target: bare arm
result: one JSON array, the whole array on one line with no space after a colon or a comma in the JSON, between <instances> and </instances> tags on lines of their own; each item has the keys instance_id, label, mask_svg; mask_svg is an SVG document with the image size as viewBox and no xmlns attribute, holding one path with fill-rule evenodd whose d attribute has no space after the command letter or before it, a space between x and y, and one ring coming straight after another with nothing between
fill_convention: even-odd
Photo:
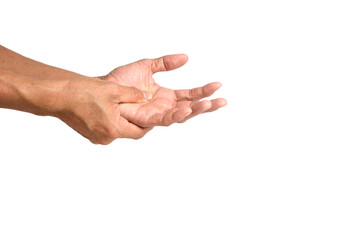
<instances>
[{"instance_id":1,"label":"bare arm","mask_svg":"<svg viewBox=\"0 0 360 240\"><path fill-rule=\"evenodd\" d=\"M23 56L0 45L0 69L6 70L10 72L41 80L46 79L48 80L65 79L83 77L82 75L66 70L51 66L45 64L31 59Z\"/></svg>"},{"instance_id":2,"label":"bare arm","mask_svg":"<svg viewBox=\"0 0 360 240\"><path fill-rule=\"evenodd\" d=\"M133 124L123 117L118 105L123 102L145 102L143 93L138 89L119 85L115 83L107 82L97 78L83 77L71 78L55 80L56 79L40 79L33 78L5 70L0 69L0 108L7 108L31 113L43 116L53 116L59 118L79 133L94 143L108 144L117 138L131 138L138 139L145 135L152 128L141 128Z\"/></svg>"},{"instance_id":3,"label":"bare arm","mask_svg":"<svg viewBox=\"0 0 360 240\"><path fill-rule=\"evenodd\" d=\"M183 90L175 90L164 88L156 83L152 76L155 72L172 70L180 67L186 63L188 57L182 54L165 56L157 59L144 59L118 68L101 78L88 77L69 71L54 67L29 59L1 46L0 47L0 108L14 109L40 115L56 116L93 143L107 144L120 137L139 139L155 126L168 126L174 123L183 122L202 113L214 111L226 105L226 100L221 98L201 101L199 100L212 95L222 84L215 82L198 88Z\"/></svg>"},{"instance_id":4,"label":"bare arm","mask_svg":"<svg viewBox=\"0 0 360 240\"><path fill-rule=\"evenodd\" d=\"M0 68L0 108L5 108L28 112L38 115L55 115L61 110L60 106L61 106L60 96L66 84L66 81L53 81L41 80L32 78L6 70Z\"/></svg>"}]
</instances>

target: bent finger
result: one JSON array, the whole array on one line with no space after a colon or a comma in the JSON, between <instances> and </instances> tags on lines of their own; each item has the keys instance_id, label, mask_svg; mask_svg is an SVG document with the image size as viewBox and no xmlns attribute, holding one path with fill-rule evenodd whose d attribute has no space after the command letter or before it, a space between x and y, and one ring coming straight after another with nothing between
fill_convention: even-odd
<instances>
[{"instance_id":1,"label":"bent finger","mask_svg":"<svg viewBox=\"0 0 360 240\"><path fill-rule=\"evenodd\" d=\"M159 113L151 117L148 122L146 126L169 126L174 123L178 122L182 120L192 112L191 108L174 108L169 110L164 113Z\"/></svg>"},{"instance_id":2,"label":"bent finger","mask_svg":"<svg viewBox=\"0 0 360 240\"><path fill-rule=\"evenodd\" d=\"M210 100L203 100L205 101L201 101L193 103L192 108L191 106L192 111L193 112L181 121L178 123L182 123L188 120L189 119L194 117L206 111L212 107L212 104Z\"/></svg>"},{"instance_id":3,"label":"bent finger","mask_svg":"<svg viewBox=\"0 0 360 240\"><path fill-rule=\"evenodd\" d=\"M175 90L175 92L177 100L182 101L186 100L191 101L196 101L206 97L208 97L210 96L221 87L221 83L217 82L213 82L206 85L205 86L192 89L182 90Z\"/></svg>"},{"instance_id":4,"label":"bent finger","mask_svg":"<svg viewBox=\"0 0 360 240\"><path fill-rule=\"evenodd\" d=\"M117 89L116 95L117 101L120 103L124 103L122 102L129 103L139 103L146 102L149 97L147 94L140 90L134 87L130 87L118 85L116 91Z\"/></svg>"},{"instance_id":5,"label":"bent finger","mask_svg":"<svg viewBox=\"0 0 360 240\"><path fill-rule=\"evenodd\" d=\"M219 99L214 99L210 101L209 100L205 100L200 102L194 103L192 107L192 113L181 121L178 123L183 123L192 118L200 114L205 113L211 112L215 111L220 108L226 106L227 103L225 99L221 98L217 98Z\"/></svg>"},{"instance_id":6,"label":"bent finger","mask_svg":"<svg viewBox=\"0 0 360 240\"><path fill-rule=\"evenodd\" d=\"M119 129L120 129L121 136L125 138L139 139L141 138L148 132L152 129L151 127L143 128L136 125L130 122L125 119L122 119L122 121L120 121Z\"/></svg>"}]
</instances>

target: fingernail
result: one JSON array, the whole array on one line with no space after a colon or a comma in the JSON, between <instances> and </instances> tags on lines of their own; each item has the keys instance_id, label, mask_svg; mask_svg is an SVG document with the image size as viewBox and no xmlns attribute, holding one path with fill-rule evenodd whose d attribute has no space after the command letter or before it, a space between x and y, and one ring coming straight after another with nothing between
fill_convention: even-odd
<instances>
[{"instance_id":1,"label":"fingernail","mask_svg":"<svg viewBox=\"0 0 360 240\"><path fill-rule=\"evenodd\" d=\"M152 99L152 94L146 91L143 91L144 98L148 100Z\"/></svg>"}]
</instances>

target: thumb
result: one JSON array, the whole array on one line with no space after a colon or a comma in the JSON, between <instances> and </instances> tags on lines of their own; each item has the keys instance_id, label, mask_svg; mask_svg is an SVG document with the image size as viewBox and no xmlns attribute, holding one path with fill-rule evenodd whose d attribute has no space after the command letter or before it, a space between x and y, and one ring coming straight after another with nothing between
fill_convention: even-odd
<instances>
[{"instance_id":1,"label":"thumb","mask_svg":"<svg viewBox=\"0 0 360 240\"><path fill-rule=\"evenodd\" d=\"M118 93L118 98L120 102L132 103L136 103L145 102L151 98L151 96L148 92L144 92L134 87L132 87L120 86Z\"/></svg>"},{"instance_id":2,"label":"thumb","mask_svg":"<svg viewBox=\"0 0 360 240\"><path fill-rule=\"evenodd\" d=\"M158 58L152 60L152 72L154 73L162 71L168 71L176 69L184 65L188 60L188 56L184 54L176 54L174 55L169 55Z\"/></svg>"}]
</instances>

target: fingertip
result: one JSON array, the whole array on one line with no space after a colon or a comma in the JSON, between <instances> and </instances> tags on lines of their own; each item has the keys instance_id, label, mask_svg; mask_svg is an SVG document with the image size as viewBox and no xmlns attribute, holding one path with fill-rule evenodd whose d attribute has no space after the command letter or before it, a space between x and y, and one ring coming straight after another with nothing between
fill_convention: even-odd
<instances>
[{"instance_id":1,"label":"fingertip","mask_svg":"<svg viewBox=\"0 0 360 240\"><path fill-rule=\"evenodd\" d=\"M203 91L203 95L205 95L202 97L208 97L215 93L222 85L220 82L211 82L213 83L206 84L206 85L202 87Z\"/></svg>"},{"instance_id":2,"label":"fingertip","mask_svg":"<svg viewBox=\"0 0 360 240\"><path fill-rule=\"evenodd\" d=\"M213 82L209 83L203 86L203 88L205 88L209 90L214 91L218 90L222 85L220 82Z\"/></svg>"},{"instance_id":3,"label":"fingertip","mask_svg":"<svg viewBox=\"0 0 360 240\"><path fill-rule=\"evenodd\" d=\"M223 98L221 98L218 100L219 102L220 107L223 107L227 105L227 100Z\"/></svg>"},{"instance_id":4,"label":"fingertip","mask_svg":"<svg viewBox=\"0 0 360 240\"><path fill-rule=\"evenodd\" d=\"M215 88L217 91L221 86L222 88L222 84L219 82L214 82L210 84L212 85L211 86Z\"/></svg>"},{"instance_id":5,"label":"fingertip","mask_svg":"<svg viewBox=\"0 0 360 240\"><path fill-rule=\"evenodd\" d=\"M189 59L189 58L187 54L179 54L184 60L185 64Z\"/></svg>"},{"instance_id":6,"label":"fingertip","mask_svg":"<svg viewBox=\"0 0 360 240\"><path fill-rule=\"evenodd\" d=\"M181 58L182 60L186 60L186 62L189 58L187 54L183 53L178 53L180 54L176 54L168 55L166 56L175 57L179 59ZM164 57L166 57L165 55Z\"/></svg>"},{"instance_id":7,"label":"fingertip","mask_svg":"<svg viewBox=\"0 0 360 240\"><path fill-rule=\"evenodd\" d=\"M164 60L167 70L173 70L178 68L186 64L188 60L188 56L185 54L175 54L173 55L169 55L164 57Z\"/></svg>"}]
</instances>

